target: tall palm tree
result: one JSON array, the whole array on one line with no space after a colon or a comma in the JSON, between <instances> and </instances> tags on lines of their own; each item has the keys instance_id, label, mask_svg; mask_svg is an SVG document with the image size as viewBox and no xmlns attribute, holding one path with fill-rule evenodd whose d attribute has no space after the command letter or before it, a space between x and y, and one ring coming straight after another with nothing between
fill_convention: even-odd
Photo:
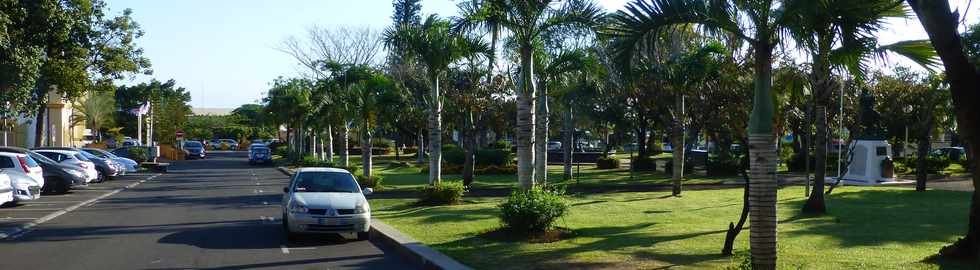
<instances>
[{"instance_id":1,"label":"tall palm tree","mask_svg":"<svg viewBox=\"0 0 980 270\"><path fill-rule=\"evenodd\" d=\"M649 45L648 40L668 33L679 26L696 24L709 33L727 32L744 40L752 47L754 62L754 73L753 106L748 125L750 158L750 173L752 184L749 189L750 213L750 246L753 269L776 269L776 186L775 171L777 158L773 132L774 105L771 94L773 50L780 41L779 34L791 17L785 16L793 6L792 2L809 0L770 0L748 1L724 0L709 1L695 0L634 0L614 16L615 23L609 31L620 38L618 57L629 59L642 46ZM741 23L750 24L743 28Z\"/></svg>"},{"instance_id":2,"label":"tall palm tree","mask_svg":"<svg viewBox=\"0 0 980 270\"><path fill-rule=\"evenodd\" d=\"M408 49L426 68L426 72L432 88L427 101L429 105L429 136L430 160L429 181L431 185L441 182L441 150L442 126L441 122L442 100L440 93L439 83L449 65L469 55L478 54L491 55L489 46L482 41L454 34L450 30L450 22L439 18L435 15L430 15L420 26L403 26L386 29L384 35L385 45L390 48L396 47Z\"/></svg>"},{"instance_id":3,"label":"tall palm tree","mask_svg":"<svg viewBox=\"0 0 980 270\"><path fill-rule=\"evenodd\" d=\"M550 79L546 79L545 87L552 87L562 110L563 120L562 140L563 162L563 179L568 180L572 178L573 171L572 169L573 157L572 153L574 144L574 111L578 108L589 106L575 104L591 95L600 91L599 77L603 72L602 67L592 49L584 49L580 48L562 52L550 62L544 69L544 74L549 75Z\"/></svg>"},{"instance_id":4,"label":"tall palm tree","mask_svg":"<svg viewBox=\"0 0 980 270\"><path fill-rule=\"evenodd\" d=\"M591 29L598 26L603 15L602 9L591 0L568 0L556 6L559 1L543 0L505 0L500 2L504 8L505 16L501 17L499 23L502 27L510 32L512 40L516 43L517 51L520 61L520 74L519 87L517 93L517 120L516 141L518 165L518 178L521 188L526 189L533 187L536 179L543 179L546 174L546 167L538 166L536 171L535 163L546 163L546 157L540 155L535 158L532 139L535 134L535 120L546 121L546 118L535 118L534 105L534 95L544 95L537 92L534 76L535 46L543 33L565 29ZM537 133L538 137L546 136L546 133Z\"/></svg>"},{"instance_id":5,"label":"tall palm tree","mask_svg":"<svg viewBox=\"0 0 980 270\"><path fill-rule=\"evenodd\" d=\"M867 65L863 62L872 56L883 57L886 51L898 53L924 66L928 67L936 64L935 53L925 41L908 41L877 47L875 33L885 25L885 20L889 18L903 18L909 15L901 0L868 0L860 1L838 0L825 0L823 1L794 1L792 11L788 16L792 18L787 24L787 28L799 45L812 55L813 62L809 80L813 90L815 101L814 107L816 130L815 142L816 148L816 166L814 174L814 189L803 208L804 212L815 214L826 213L823 190L825 177L829 128L827 124L827 109L836 83L832 75L832 69L847 68L861 81Z\"/></svg>"}]
</instances>

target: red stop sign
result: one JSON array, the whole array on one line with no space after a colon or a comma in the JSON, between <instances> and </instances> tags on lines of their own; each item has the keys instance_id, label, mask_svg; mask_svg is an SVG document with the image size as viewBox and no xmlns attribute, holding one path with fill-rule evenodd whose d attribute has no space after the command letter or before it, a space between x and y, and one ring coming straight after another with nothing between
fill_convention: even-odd
<instances>
[{"instance_id":1,"label":"red stop sign","mask_svg":"<svg viewBox=\"0 0 980 270\"><path fill-rule=\"evenodd\" d=\"M184 132L182 131L176 131L176 137L180 138L184 136Z\"/></svg>"}]
</instances>

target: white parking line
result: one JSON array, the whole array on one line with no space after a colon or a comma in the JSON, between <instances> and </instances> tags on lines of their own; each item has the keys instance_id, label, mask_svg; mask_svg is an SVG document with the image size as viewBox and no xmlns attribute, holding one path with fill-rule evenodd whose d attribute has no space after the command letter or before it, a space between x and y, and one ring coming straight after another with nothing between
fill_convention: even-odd
<instances>
[{"instance_id":1,"label":"white parking line","mask_svg":"<svg viewBox=\"0 0 980 270\"><path fill-rule=\"evenodd\" d=\"M284 254L289 254L289 247L288 249L285 245L281 245L280 248L281 248L281 252Z\"/></svg>"},{"instance_id":2,"label":"white parking line","mask_svg":"<svg viewBox=\"0 0 980 270\"><path fill-rule=\"evenodd\" d=\"M65 214L73 211L81 207L95 202L113 195L122 191L133 187L148 180L152 180L162 174L156 174L145 179L127 186L127 187L117 189L107 193L100 195L96 197L76 204L63 209L53 209L58 211L49 214L10 230L0 232L0 240L5 239L15 239L20 237L31 231L32 228Z\"/></svg>"},{"instance_id":3,"label":"white parking line","mask_svg":"<svg viewBox=\"0 0 980 270\"><path fill-rule=\"evenodd\" d=\"M54 211L61 210L61 208L30 208L32 209L24 208L19 208L15 209L0 209L0 212L11 211Z\"/></svg>"},{"instance_id":4,"label":"white parking line","mask_svg":"<svg viewBox=\"0 0 980 270\"><path fill-rule=\"evenodd\" d=\"M33 220L37 218L26 218L8 217L3 217L5 218L0 218L0 220Z\"/></svg>"}]
</instances>

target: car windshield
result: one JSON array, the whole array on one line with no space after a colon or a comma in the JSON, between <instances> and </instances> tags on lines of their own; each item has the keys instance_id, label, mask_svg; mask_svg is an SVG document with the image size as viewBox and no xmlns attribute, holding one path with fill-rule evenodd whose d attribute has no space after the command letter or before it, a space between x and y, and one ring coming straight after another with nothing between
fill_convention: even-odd
<instances>
[{"instance_id":1,"label":"car windshield","mask_svg":"<svg viewBox=\"0 0 980 270\"><path fill-rule=\"evenodd\" d=\"M83 149L84 152L98 157L102 157L103 158L107 156L107 153L91 149Z\"/></svg>"},{"instance_id":2,"label":"car windshield","mask_svg":"<svg viewBox=\"0 0 980 270\"><path fill-rule=\"evenodd\" d=\"M79 151L79 155L80 154L86 158L89 159L94 159L98 158L98 157L86 151Z\"/></svg>"},{"instance_id":3,"label":"car windshield","mask_svg":"<svg viewBox=\"0 0 980 270\"><path fill-rule=\"evenodd\" d=\"M184 142L184 147L198 148L202 147L201 143L194 141Z\"/></svg>"},{"instance_id":4,"label":"car windshield","mask_svg":"<svg viewBox=\"0 0 980 270\"><path fill-rule=\"evenodd\" d=\"M332 172L303 172L298 175L294 189L297 192L330 192L353 193L359 192L359 189L352 175L348 173Z\"/></svg>"},{"instance_id":5,"label":"car windshield","mask_svg":"<svg viewBox=\"0 0 980 270\"><path fill-rule=\"evenodd\" d=\"M79 153L74 155L75 158L80 160L83 161L91 161L90 159L83 155Z\"/></svg>"}]
</instances>

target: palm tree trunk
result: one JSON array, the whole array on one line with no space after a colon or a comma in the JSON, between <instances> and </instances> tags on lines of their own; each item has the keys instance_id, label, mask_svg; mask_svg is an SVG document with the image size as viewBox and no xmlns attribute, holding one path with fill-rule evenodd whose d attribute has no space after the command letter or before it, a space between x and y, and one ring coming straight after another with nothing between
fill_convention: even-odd
<instances>
[{"instance_id":1,"label":"palm tree trunk","mask_svg":"<svg viewBox=\"0 0 980 270\"><path fill-rule=\"evenodd\" d=\"M425 144L424 133L422 129L419 129L417 139L417 163L421 164L425 162Z\"/></svg>"},{"instance_id":2,"label":"palm tree trunk","mask_svg":"<svg viewBox=\"0 0 980 270\"><path fill-rule=\"evenodd\" d=\"M777 252L777 217L776 213L777 187L775 173L777 158L775 146L773 139L773 126L774 106L770 91L772 75L772 52L773 46L769 39L769 30L765 27L765 23L758 23L756 30L756 36L761 38L753 44L755 51L753 105L748 127L749 135L750 167L751 182L750 189L750 250L753 269L771 270L776 268Z\"/></svg>"},{"instance_id":3,"label":"palm tree trunk","mask_svg":"<svg viewBox=\"0 0 980 270\"><path fill-rule=\"evenodd\" d=\"M826 106L822 105L818 105L815 109L815 123L816 127L815 148L815 162L813 186L809 197L802 210L804 213L813 214L822 214L826 213L826 209L824 197L824 191L826 171L826 164L828 133L827 117Z\"/></svg>"},{"instance_id":4,"label":"palm tree trunk","mask_svg":"<svg viewBox=\"0 0 980 270\"><path fill-rule=\"evenodd\" d=\"M532 138L535 130L534 121L534 101L535 87L532 79L533 77L533 55L531 46L522 46L520 53L521 59L521 79L520 83L521 89L518 93L517 107L516 142L518 165L518 180L522 189L530 189L535 185L534 178L534 152Z\"/></svg>"},{"instance_id":5,"label":"palm tree trunk","mask_svg":"<svg viewBox=\"0 0 980 270\"><path fill-rule=\"evenodd\" d=\"M430 110L429 129L430 139L429 137L430 157L429 164L430 168L429 173L429 184L437 184L441 182L441 116L442 104L440 98L438 79L437 75L433 75L431 79L433 85L432 98Z\"/></svg>"},{"instance_id":6,"label":"palm tree trunk","mask_svg":"<svg viewBox=\"0 0 980 270\"><path fill-rule=\"evenodd\" d=\"M372 139L372 133L370 129L365 125L361 142L362 156L363 176L367 178L372 178L372 158L373 154L372 152L373 148Z\"/></svg>"},{"instance_id":7,"label":"palm tree trunk","mask_svg":"<svg viewBox=\"0 0 980 270\"><path fill-rule=\"evenodd\" d=\"M327 146L326 153L327 159L330 163L334 161L334 150L333 139L332 126L328 125L327 124L326 131L326 148Z\"/></svg>"},{"instance_id":8,"label":"palm tree trunk","mask_svg":"<svg viewBox=\"0 0 980 270\"><path fill-rule=\"evenodd\" d=\"M564 115L564 130L563 135L564 135L562 147L563 149L563 154L564 180L569 180L573 178L573 172L572 168L573 158L573 154L572 147L574 143L574 135L573 112L570 104L566 104L566 107Z\"/></svg>"},{"instance_id":9,"label":"palm tree trunk","mask_svg":"<svg viewBox=\"0 0 980 270\"><path fill-rule=\"evenodd\" d=\"M339 154L340 156L340 166L345 168L349 166L349 132L350 132L348 124L346 120L344 120L341 129L340 134L339 132L341 143L341 150Z\"/></svg>"},{"instance_id":10,"label":"palm tree trunk","mask_svg":"<svg viewBox=\"0 0 980 270\"><path fill-rule=\"evenodd\" d=\"M547 85L543 83L542 87L538 87L537 100L537 111L535 117L535 151L534 170L535 182L543 185L547 183L547 158L548 154L547 147L548 141L549 113L547 92Z\"/></svg>"},{"instance_id":11,"label":"palm tree trunk","mask_svg":"<svg viewBox=\"0 0 980 270\"><path fill-rule=\"evenodd\" d=\"M681 182L683 178L683 174L685 157L685 143L683 138L684 134L684 111L683 96L678 94L675 98L675 108L677 111L674 121L674 126L671 133L671 142L673 146L673 157L672 180L673 184L672 195L677 196L681 194Z\"/></svg>"},{"instance_id":12,"label":"palm tree trunk","mask_svg":"<svg viewBox=\"0 0 980 270\"><path fill-rule=\"evenodd\" d=\"M474 179L475 154L476 146L474 136L473 115L471 111L468 111L465 116L462 131L462 144L464 152L463 177L464 186L470 186Z\"/></svg>"}]
</instances>

